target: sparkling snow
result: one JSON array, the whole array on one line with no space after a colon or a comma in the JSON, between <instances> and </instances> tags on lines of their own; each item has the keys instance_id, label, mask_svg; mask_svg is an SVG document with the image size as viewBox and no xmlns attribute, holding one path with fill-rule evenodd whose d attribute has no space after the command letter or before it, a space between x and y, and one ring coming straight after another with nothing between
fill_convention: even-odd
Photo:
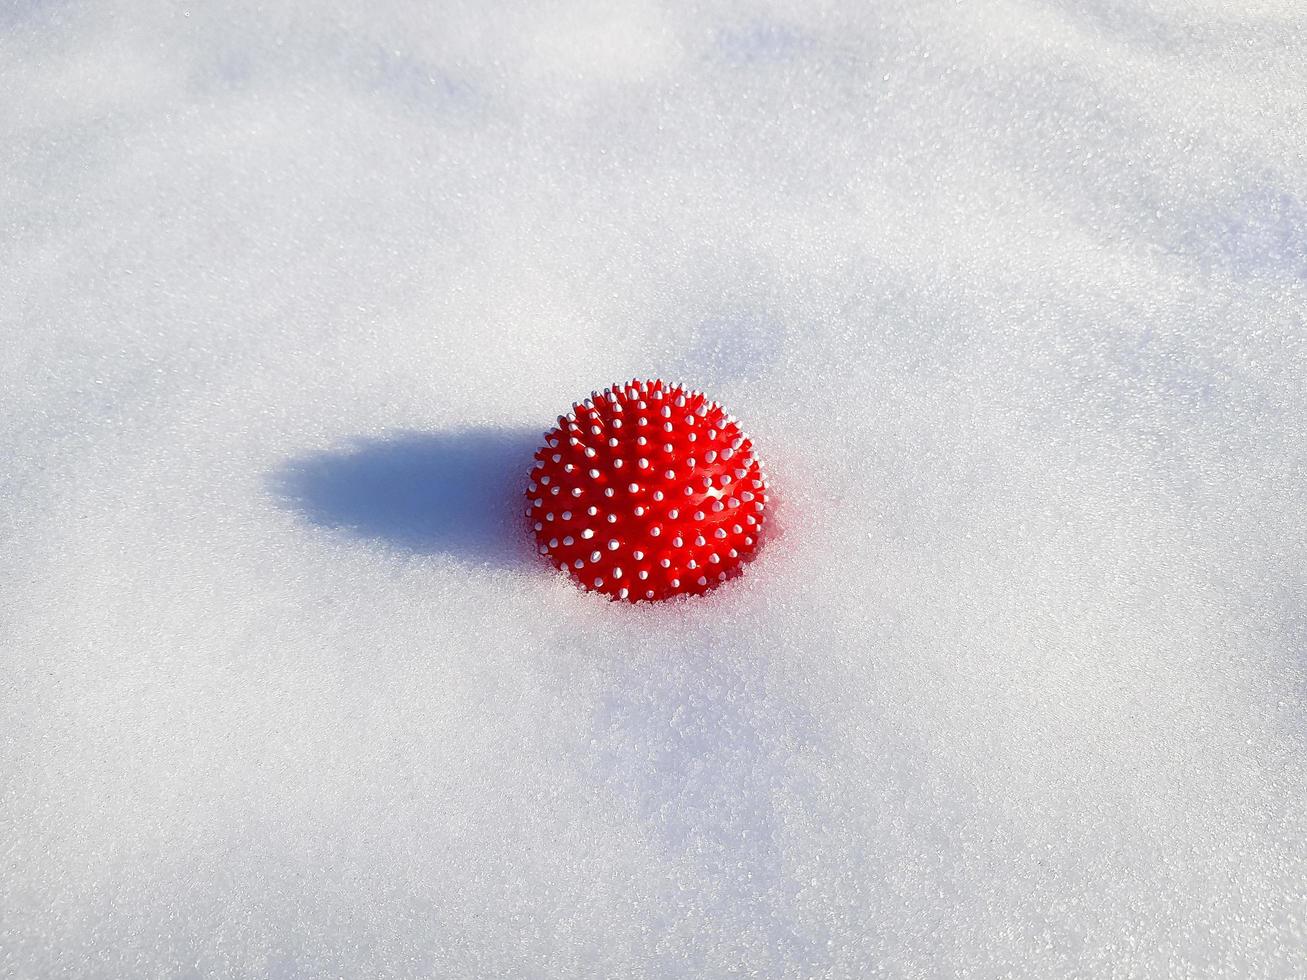
<instances>
[{"instance_id":1,"label":"sparkling snow","mask_svg":"<svg viewBox=\"0 0 1307 980\"><path fill-rule=\"evenodd\" d=\"M1265 976L1307 975L1307 8L1295 0L966 0L483 3L3 0L0 35L0 976L8 977ZM635 609L583 594L533 558L517 496L535 439L572 400L614 381L658 374L704 388L742 418L766 459L777 506L772 539L745 576L701 601Z\"/></svg>"}]
</instances>

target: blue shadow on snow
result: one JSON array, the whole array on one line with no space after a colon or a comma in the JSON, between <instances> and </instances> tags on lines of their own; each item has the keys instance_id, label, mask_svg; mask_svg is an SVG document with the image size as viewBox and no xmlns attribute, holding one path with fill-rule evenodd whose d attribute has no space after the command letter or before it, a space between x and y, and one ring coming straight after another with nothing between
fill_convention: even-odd
<instances>
[{"instance_id":1,"label":"blue shadow on snow","mask_svg":"<svg viewBox=\"0 0 1307 980\"><path fill-rule=\"evenodd\" d=\"M373 539L419 554L447 554L471 563L519 566L531 557L522 517L526 477L541 433L531 429L480 427L436 432L400 432L384 437L359 438L339 449L314 453L287 461L272 476L273 492L283 507L298 512L313 525L345 531L363 539Z\"/></svg>"}]
</instances>

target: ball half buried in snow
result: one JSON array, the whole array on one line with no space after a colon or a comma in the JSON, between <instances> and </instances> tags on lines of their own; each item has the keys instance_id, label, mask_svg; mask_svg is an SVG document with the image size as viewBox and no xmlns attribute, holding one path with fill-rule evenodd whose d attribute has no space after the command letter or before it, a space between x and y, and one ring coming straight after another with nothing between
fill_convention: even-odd
<instances>
[{"instance_id":1,"label":"ball half buried in snow","mask_svg":"<svg viewBox=\"0 0 1307 980\"><path fill-rule=\"evenodd\" d=\"M734 576L759 548L767 504L765 478L751 441L725 409L699 392L661 381L633 381L611 387L578 403L549 431L535 457L528 484L526 513L541 555L588 589L625 601L660 600L684 594L701 594Z\"/></svg>"}]
</instances>

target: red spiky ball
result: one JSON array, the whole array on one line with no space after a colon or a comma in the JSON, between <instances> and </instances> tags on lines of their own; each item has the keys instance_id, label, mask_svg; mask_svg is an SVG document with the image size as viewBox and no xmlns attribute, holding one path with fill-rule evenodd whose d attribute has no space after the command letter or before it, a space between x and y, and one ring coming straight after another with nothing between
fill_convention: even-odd
<instances>
[{"instance_id":1,"label":"red spiky ball","mask_svg":"<svg viewBox=\"0 0 1307 980\"><path fill-rule=\"evenodd\" d=\"M527 515L541 554L587 589L626 601L661 600L684 594L701 594L736 575L759 547L766 505L765 479L751 442L731 416L702 393L659 381L633 381L613 386L578 403L545 436L545 443L536 453L527 492Z\"/></svg>"}]
</instances>

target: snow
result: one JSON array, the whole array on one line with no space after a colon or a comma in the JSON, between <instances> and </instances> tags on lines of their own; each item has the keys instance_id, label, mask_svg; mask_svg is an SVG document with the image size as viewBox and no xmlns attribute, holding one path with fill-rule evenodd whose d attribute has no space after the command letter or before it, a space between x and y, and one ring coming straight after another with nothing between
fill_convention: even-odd
<instances>
[{"instance_id":1,"label":"snow","mask_svg":"<svg viewBox=\"0 0 1307 980\"><path fill-rule=\"evenodd\" d=\"M1307 8L1293 0L937 0L483 4L10 0L0 10L0 913L0 977L1131 976L1304 976L1307 960ZM571 401L613 381L659 374L704 388L742 418L766 459L777 506L773 536L746 576L700 601L633 609L584 594L532 559L516 497L536 438Z\"/></svg>"}]
</instances>

